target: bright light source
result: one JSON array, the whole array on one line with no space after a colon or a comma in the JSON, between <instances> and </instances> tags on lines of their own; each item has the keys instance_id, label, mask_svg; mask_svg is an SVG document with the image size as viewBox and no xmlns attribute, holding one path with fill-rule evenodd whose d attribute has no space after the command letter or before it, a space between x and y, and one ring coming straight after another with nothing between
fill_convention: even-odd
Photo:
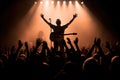
<instances>
[{"instance_id":1,"label":"bright light source","mask_svg":"<svg viewBox=\"0 0 120 80\"><path fill-rule=\"evenodd\" d=\"M81 3L82 4L84 4L83 0Z\"/></svg>"},{"instance_id":2,"label":"bright light source","mask_svg":"<svg viewBox=\"0 0 120 80\"><path fill-rule=\"evenodd\" d=\"M37 1L35 1L34 4L37 4Z\"/></svg>"},{"instance_id":3,"label":"bright light source","mask_svg":"<svg viewBox=\"0 0 120 80\"><path fill-rule=\"evenodd\" d=\"M66 1L63 1L63 4L66 4Z\"/></svg>"},{"instance_id":4,"label":"bright light source","mask_svg":"<svg viewBox=\"0 0 120 80\"><path fill-rule=\"evenodd\" d=\"M72 1L69 1L69 4L72 4Z\"/></svg>"},{"instance_id":5,"label":"bright light source","mask_svg":"<svg viewBox=\"0 0 120 80\"><path fill-rule=\"evenodd\" d=\"M60 1L57 1L57 4L60 4Z\"/></svg>"},{"instance_id":6,"label":"bright light source","mask_svg":"<svg viewBox=\"0 0 120 80\"><path fill-rule=\"evenodd\" d=\"M75 3L78 4L78 1L76 0Z\"/></svg>"},{"instance_id":7,"label":"bright light source","mask_svg":"<svg viewBox=\"0 0 120 80\"><path fill-rule=\"evenodd\" d=\"M52 4L54 4L54 1L51 1Z\"/></svg>"},{"instance_id":8,"label":"bright light source","mask_svg":"<svg viewBox=\"0 0 120 80\"><path fill-rule=\"evenodd\" d=\"M46 1L45 4L48 8L49 5L49 1Z\"/></svg>"},{"instance_id":9,"label":"bright light source","mask_svg":"<svg viewBox=\"0 0 120 80\"><path fill-rule=\"evenodd\" d=\"M75 5L79 5L79 2L77 1L75 1Z\"/></svg>"}]
</instances>

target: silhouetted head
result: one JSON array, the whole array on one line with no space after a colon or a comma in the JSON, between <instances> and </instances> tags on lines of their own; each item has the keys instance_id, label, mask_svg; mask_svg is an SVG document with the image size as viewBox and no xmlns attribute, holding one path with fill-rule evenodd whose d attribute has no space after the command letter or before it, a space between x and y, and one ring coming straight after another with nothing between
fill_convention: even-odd
<instances>
[{"instance_id":1,"label":"silhouetted head","mask_svg":"<svg viewBox=\"0 0 120 80\"><path fill-rule=\"evenodd\" d=\"M61 20L59 19L57 19L56 22L57 25L61 25Z\"/></svg>"}]
</instances>

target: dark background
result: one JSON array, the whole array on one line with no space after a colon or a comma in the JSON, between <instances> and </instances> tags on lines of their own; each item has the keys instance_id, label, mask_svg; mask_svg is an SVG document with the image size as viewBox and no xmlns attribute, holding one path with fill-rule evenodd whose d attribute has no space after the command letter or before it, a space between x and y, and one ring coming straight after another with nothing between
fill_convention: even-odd
<instances>
[{"instance_id":1,"label":"dark background","mask_svg":"<svg viewBox=\"0 0 120 80\"><path fill-rule=\"evenodd\" d=\"M23 16L24 18L24 16L34 3L35 0L0 0L0 43L3 44L7 40L5 39L9 39L9 33L7 32L12 31L13 28L15 28L15 26L20 19L22 19ZM106 27L106 29L108 29L114 36L115 37L119 40L120 40L120 36L119 38L120 33L119 26L120 28L120 23L119 21L120 17L119 12L120 14L119 9L120 11L119 6L120 8L119 0L84 0L85 5L90 9L93 13Z\"/></svg>"},{"instance_id":2,"label":"dark background","mask_svg":"<svg viewBox=\"0 0 120 80\"><path fill-rule=\"evenodd\" d=\"M88 7L93 13L95 15L96 15L99 20L105 25L106 25L106 28L112 32L110 33L112 33L119 38L120 32L120 28L119 30L120 24L119 20L120 18L120 11L119 13L120 7L119 0L85 0L85 3Z\"/></svg>"}]
</instances>

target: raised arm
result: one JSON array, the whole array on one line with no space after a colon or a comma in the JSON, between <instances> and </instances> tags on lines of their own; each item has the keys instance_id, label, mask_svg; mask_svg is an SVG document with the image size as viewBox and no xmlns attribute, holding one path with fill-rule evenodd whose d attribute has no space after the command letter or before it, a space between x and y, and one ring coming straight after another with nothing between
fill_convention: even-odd
<instances>
[{"instance_id":1,"label":"raised arm","mask_svg":"<svg viewBox=\"0 0 120 80\"><path fill-rule=\"evenodd\" d=\"M74 43L78 53L80 53L80 56L82 52L81 51L78 45L78 37L76 37L74 41Z\"/></svg>"},{"instance_id":2,"label":"raised arm","mask_svg":"<svg viewBox=\"0 0 120 80\"><path fill-rule=\"evenodd\" d=\"M74 20L77 16L76 12L73 16L73 18L65 25L70 25Z\"/></svg>"},{"instance_id":3,"label":"raised arm","mask_svg":"<svg viewBox=\"0 0 120 80\"><path fill-rule=\"evenodd\" d=\"M49 22L45 19L43 14L41 14L41 18L49 25L50 25L50 22Z\"/></svg>"}]
</instances>

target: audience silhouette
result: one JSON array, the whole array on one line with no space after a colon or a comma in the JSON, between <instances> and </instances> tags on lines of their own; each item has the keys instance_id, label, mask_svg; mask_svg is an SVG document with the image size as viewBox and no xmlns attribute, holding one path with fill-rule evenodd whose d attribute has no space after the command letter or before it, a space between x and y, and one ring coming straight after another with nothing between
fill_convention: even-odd
<instances>
[{"instance_id":1,"label":"audience silhouette","mask_svg":"<svg viewBox=\"0 0 120 80\"><path fill-rule=\"evenodd\" d=\"M0 49L0 77L1 79L5 79L9 77L9 79L18 79L16 78L24 79L43 80L96 80L111 79L118 80L120 79L119 75L120 69L120 46L117 41L114 47L107 41L105 45L106 49L108 50L107 54L104 52L102 47L101 46L101 38L95 38L93 42L93 46L92 44L90 49L85 48L85 47L80 49L78 45L79 40L78 37L76 37L72 44L70 37L69 39L67 36L67 40L64 40L63 43L61 43L65 48L64 53L61 53L61 51L57 51L53 49L49 48L47 42L43 40L43 42L40 38L36 39L36 43L32 48L34 49L30 50L30 46L27 44L30 42L24 42L24 43L20 40L18 40L18 45L16 46L13 45L9 50L5 49L4 50ZM38 50L38 49L41 45L42 47L41 51ZM67 46L70 45L70 47ZM76 45L75 46L75 47L72 46Z\"/></svg>"}]
</instances>

